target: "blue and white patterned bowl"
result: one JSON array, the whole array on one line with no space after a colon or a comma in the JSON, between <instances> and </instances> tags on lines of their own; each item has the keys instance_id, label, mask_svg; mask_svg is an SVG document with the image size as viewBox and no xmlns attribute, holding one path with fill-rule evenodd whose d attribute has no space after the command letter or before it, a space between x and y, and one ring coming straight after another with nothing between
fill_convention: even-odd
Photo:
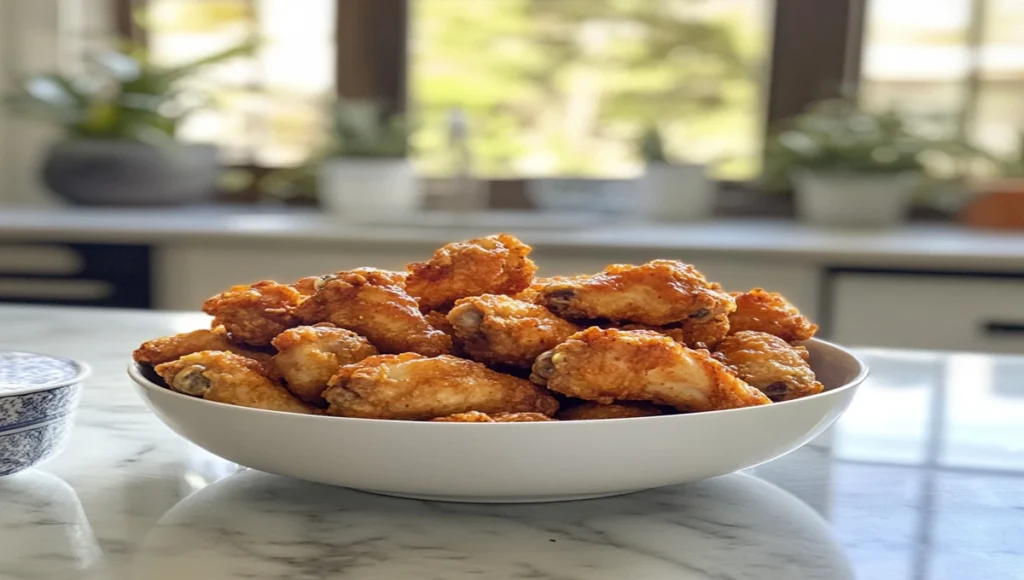
<instances>
[{"instance_id":1,"label":"blue and white patterned bowl","mask_svg":"<svg viewBox=\"0 0 1024 580\"><path fill-rule=\"evenodd\" d=\"M85 365L72 360L25 352L0 351L0 477L13 474L38 464L59 452L63 447L71 428L73 411L77 408L81 383L89 371Z\"/></svg>"}]
</instances>

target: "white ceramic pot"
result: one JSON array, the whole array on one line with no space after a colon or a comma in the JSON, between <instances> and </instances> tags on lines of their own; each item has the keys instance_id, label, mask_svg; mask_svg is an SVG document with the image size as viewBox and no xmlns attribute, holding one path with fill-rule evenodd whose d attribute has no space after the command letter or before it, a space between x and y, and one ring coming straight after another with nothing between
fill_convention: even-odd
<instances>
[{"instance_id":1,"label":"white ceramic pot","mask_svg":"<svg viewBox=\"0 0 1024 580\"><path fill-rule=\"evenodd\" d=\"M322 206L329 211L355 217L364 215L406 213L419 209L421 202L418 178L411 163L406 159L383 159L339 158L325 161L320 167L318 177L318 195Z\"/></svg>"},{"instance_id":2,"label":"white ceramic pot","mask_svg":"<svg viewBox=\"0 0 1024 580\"><path fill-rule=\"evenodd\" d=\"M689 221L709 218L713 215L717 190L714 184L706 177L704 165L690 164L650 163L647 167L639 185L642 193L639 197L637 209L644 218L653 221Z\"/></svg>"},{"instance_id":3,"label":"white ceramic pot","mask_svg":"<svg viewBox=\"0 0 1024 580\"><path fill-rule=\"evenodd\" d=\"M813 224L824 225L862 227L883 227L895 225L902 221L910 204L913 192L921 180L921 173L909 172L893 174L833 173L810 171L798 171L793 176L797 214L802 220Z\"/></svg>"}]
</instances>

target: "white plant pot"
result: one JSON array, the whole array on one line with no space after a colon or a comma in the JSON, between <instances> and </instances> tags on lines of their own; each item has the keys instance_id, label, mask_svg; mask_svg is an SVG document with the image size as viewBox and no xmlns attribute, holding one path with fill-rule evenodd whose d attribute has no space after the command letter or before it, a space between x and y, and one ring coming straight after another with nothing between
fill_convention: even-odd
<instances>
[{"instance_id":1,"label":"white plant pot","mask_svg":"<svg viewBox=\"0 0 1024 580\"><path fill-rule=\"evenodd\" d=\"M412 212L420 208L421 201L418 178L411 163L406 159L368 159L341 158L326 160L319 168L318 181L318 195L322 206L329 211L353 217Z\"/></svg>"},{"instance_id":2,"label":"white plant pot","mask_svg":"<svg viewBox=\"0 0 1024 580\"><path fill-rule=\"evenodd\" d=\"M912 172L885 174L831 173L811 171L800 171L793 175L797 214L805 222L820 225L863 227L883 227L895 225L902 221L908 209L914 190L923 179L920 173Z\"/></svg>"},{"instance_id":3,"label":"white plant pot","mask_svg":"<svg viewBox=\"0 0 1024 580\"><path fill-rule=\"evenodd\" d=\"M645 173L638 183L642 194L638 196L638 210L643 217L652 221L688 221L706 219L712 216L714 212L717 190L716 186L706 177L704 165L689 164L652 163L647 165Z\"/></svg>"}]
</instances>

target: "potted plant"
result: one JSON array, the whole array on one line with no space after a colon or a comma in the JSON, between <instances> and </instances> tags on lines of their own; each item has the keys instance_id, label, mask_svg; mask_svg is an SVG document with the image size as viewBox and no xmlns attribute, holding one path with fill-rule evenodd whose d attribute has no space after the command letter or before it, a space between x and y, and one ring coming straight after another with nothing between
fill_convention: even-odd
<instances>
[{"instance_id":1,"label":"potted plant","mask_svg":"<svg viewBox=\"0 0 1024 580\"><path fill-rule=\"evenodd\" d=\"M651 126L643 134L639 143L640 156L645 162L645 172L640 181L641 194L637 202L638 209L643 217L653 221L682 221L704 219L713 215L715 203L715 187L705 174L705 167L699 164L671 162L665 153L663 139L657 127Z\"/></svg>"},{"instance_id":2,"label":"potted plant","mask_svg":"<svg viewBox=\"0 0 1024 580\"><path fill-rule=\"evenodd\" d=\"M407 157L408 145L408 129L402 114L391 113L380 103L367 100L351 100L343 99L333 105L330 142L320 159L317 182L318 196L322 206L328 210L352 216L370 214L408 212L417 209L420 204L419 182L413 167Z\"/></svg>"},{"instance_id":3,"label":"potted plant","mask_svg":"<svg viewBox=\"0 0 1024 580\"><path fill-rule=\"evenodd\" d=\"M938 143L915 135L900 116L892 112L875 114L862 110L851 100L838 99L819 102L789 121L768 141L766 177L776 185L790 183L793 187L798 217L808 222L823 225L868 226L886 226L898 223L905 215L915 190L925 179L921 155L930 149L938 147Z\"/></svg>"},{"instance_id":4,"label":"potted plant","mask_svg":"<svg viewBox=\"0 0 1024 580\"><path fill-rule=\"evenodd\" d=\"M28 77L9 101L17 110L41 116L60 125L64 131L64 138L50 147L45 155L42 170L43 182L57 195L73 203L88 205L164 205L199 201L212 196L219 173L216 148L212 145L182 143L175 140L178 128L188 114L205 103L197 94L182 87L180 82L201 68L250 53L256 45L248 43L175 67L162 67L152 63L143 49L134 46L123 50L101 50L90 55L88 73L81 75L41 74Z\"/></svg>"}]
</instances>

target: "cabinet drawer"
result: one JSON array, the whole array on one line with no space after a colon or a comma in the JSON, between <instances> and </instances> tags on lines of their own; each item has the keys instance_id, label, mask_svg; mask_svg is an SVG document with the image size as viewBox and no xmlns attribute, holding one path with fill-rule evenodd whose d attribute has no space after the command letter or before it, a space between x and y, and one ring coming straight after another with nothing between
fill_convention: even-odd
<instances>
[{"instance_id":1,"label":"cabinet drawer","mask_svg":"<svg viewBox=\"0 0 1024 580\"><path fill-rule=\"evenodd\" d=\"M855 345L993 352L1024 353L1024 279L1012 279L962 276L848 273L835 275L832 298L832 338L841 343Z\"/></svg>"}]
</instances>

